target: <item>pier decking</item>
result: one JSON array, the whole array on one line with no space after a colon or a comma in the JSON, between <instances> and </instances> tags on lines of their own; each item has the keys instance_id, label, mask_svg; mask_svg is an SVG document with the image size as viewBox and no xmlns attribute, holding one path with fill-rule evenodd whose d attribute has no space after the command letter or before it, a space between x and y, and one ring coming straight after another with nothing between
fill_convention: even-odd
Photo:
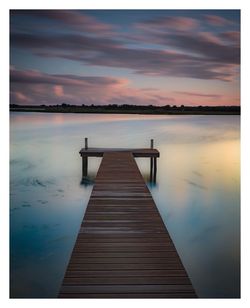
<instances>
[{"instance_id":1,"label":"pier decking","mask_svg":"<svg viewBox=\"0 0 250 308\"><path fill-rule=\"evenodd\" d=\"M103 158L96 177L95 183L78 235L65 275L59 294L59 298L194 298L196 294L156 206L133 157L137 154L130 150L102 151ZM155 155L159 156L159 152L145 150L144 155ZM88 149L88 154L92 152Z\"/></svg>"}]
</instances>

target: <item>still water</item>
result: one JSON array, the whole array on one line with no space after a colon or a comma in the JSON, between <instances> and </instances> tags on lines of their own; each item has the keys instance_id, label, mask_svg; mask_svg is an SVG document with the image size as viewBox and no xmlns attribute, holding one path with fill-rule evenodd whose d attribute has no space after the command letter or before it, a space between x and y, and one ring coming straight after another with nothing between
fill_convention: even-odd
<instances>
[{"instance_id":1,"label":"still water","mask_svg":"<svg viewBox=\"0 0 250 308\"><path fill-rule=\"evenodd\" d=\"M10 118L10 245L11 279L10 283L11 297L42 298L56 297L63 277L92 188L91 182L87 185L81 184L81 160L78 153L84 142L84 137L89 137L89 147L148 147L151 138L155 140L155 145L160 152L158 163L157 183L153 186L149 182L149 160L137 158L137 162L146 181L197 293L199 297L207 298L222 297L240 297L240 116L208 116L173 115L169 116L69 114L22 113L11 113ZM89 176L93 181L101 160L92 157L89 161Z\"/></svg>"}]
</instances>

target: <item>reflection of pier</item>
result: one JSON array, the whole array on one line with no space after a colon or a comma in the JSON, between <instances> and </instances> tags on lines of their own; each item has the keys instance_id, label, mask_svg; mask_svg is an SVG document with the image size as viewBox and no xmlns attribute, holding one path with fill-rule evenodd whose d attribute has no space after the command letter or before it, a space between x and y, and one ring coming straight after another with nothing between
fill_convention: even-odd
<instances>
[{"instance_id":1,"label":"reflection of pier","mask_svg":"<svg viewBox=\"0 0 250 308\"><path fill-rule=\"evenodd\" d=\"M155 183L156 181L157 167L157 159L159 156L159 151L156 149L154 149L153 139L151 139L151 148L134 149L114 148L89 148L88 145L88 140L89 139L85 138L85 148L81 149L80 154L82 158L82 178L84 179L87 177L88 173L88 157L103 157L104 153L121 153L123 152L130 153L135 157L139 157L150 158L150 181Z\"/></svg>"},{"instance_id":2,"label":"reflection of pier","mask_svg":"<svg viewBox=\"0 0 250 308\"><path fill-rule=\"evenodd\" d=\"M180 298L197 297L173 243L163 222L152 197L137 166L134 157L150 157L154 181L156 176L156 159L160 153L155 149L98 149L88 148L86 143L86 148L80 151L83 161L83 176L87 176L87 157L103 156L103 158L96 177L94 186L65 275L59 295L63 298L171 298Z\"/></svg>"}]
</instances>

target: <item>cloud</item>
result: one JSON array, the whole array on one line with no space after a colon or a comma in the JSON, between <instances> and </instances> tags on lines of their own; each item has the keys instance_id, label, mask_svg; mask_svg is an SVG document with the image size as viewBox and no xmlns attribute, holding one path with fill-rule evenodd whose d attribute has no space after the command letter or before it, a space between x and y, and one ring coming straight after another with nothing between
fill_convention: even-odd
<instances>
[{"instance_id":1,"label":"cloud","mask_svg":"<svg viewBox=\"0 0 250 308\"><path fill-rule=\"evenodd\" d=\"M142 105L155 104L159 105L174 102L173 98L163 93L157 89L151 89L149 92L130 86L128 80L120 78L107 77L66 75L47 74L37 71L25 70L27 71L20 71L12 68L10 72L11 90L11 103L28 104L34 104L38 105L43 104L60 104L63 102L67 102L73 104L96 104L100 105L111 104L140 104Z\"/></svg>"},{"instance_id":2,"label":"cloud","mask_svg":"<svg viewBox=\"0 0 250 308\"><path fill-rule=\"evenodd\" d=\"M220 106L231 105L239 105L240 101L239 93L234 93L234 95L225 93L209 93L198 91L200 92L193 90L195 91L174 91L173 94L177 102L178 103L183 102L184 105L193 105L197 106L202 105L215 106L222 105Z\"/></svg>"},{"instance_id":3,"label":"cloud","mask_svg":"<svg viewBox=\"0 0 250 308\"><path fill-rule=\"evenodd\" d=\"M136 25L142 29L141 40L149 43L153 43L164 46L169 50L171 49L186 55L199 56L203 58L204 63L210 63L217 62L219 63L240 64L240 48L239 39L240 35L239 31L230 31L221 33L208 31L201 31L204 26L204 21L202 20L198 21L197 19L186 17L167 17L155 19L147 20ZM205 21L212 23L215 25L231 25L231 28L237 26L232 21L215 15L204 15ZM135 35L135 40L141 36L137 33L131 36L131 40Z\"/></svg>"},{"instance_id":4,"label":"cloud","mask_svg":"<svg viewBox=\"0 0 250 308\"><path fill-rule=\"evenodd\" d=\"M88 51L93 51L103 50L107 51L114 48L118 48L120 45L117 41L107 38L102 38L90 37L85 35L75 34L55 34L51 35L47 34L46 35L42 34L13 33L12 33L10 39L11 44L12 46L30 49L34 51L37 51L41 49L48 50L62 50L67 51L80 52L87 55Z\"/></svg>"},{"instance_id":5,"label":"cloud","mask_svg":"<svg viewBox=\"0 0 250 308\"><path fill-rule=\"evenodd\" d=\"M223 44L222 40L216 39L214 35L206 32L207 33L199 33L194 35L192 34L186 34L162 35L162 40L167 44L173 47L178 48L187 52L191 52L200 56L203 57L204 63L211 62L234 64L240 64L240 49L235 46Z\"/></svg>"},{"instance_id":6,"label":"cloud","mask_svg":"<svg viewBox=\"0 0 250 308\"><path fill-rule=\"evenodd\" d=\"M67 75L47 74L32 70L20 71L15 69L10 71L10 77L11 83L37 84L61 85L65 85L85 87L95 87L96 85L101 86L117 86L126 84L128 80L108 77L101 77L83 76Z\"/></svg>"},{"instance_id":7,"label":"cloud","mask_svg":"<svg viewBox=\"0 0 250 308\"><path fill-rule=\"evenodd\" d=\"M238 83L240 56L240 35L238 23L212 14L204 16L205 12L191 13L193 17L175 16L176 12L172 13L167 11L164 16L159 17L158 13L150 13L151 19L143 20L144 15L135 13L131 19L127 12L120 24L123 28L116 26L120 22L112 17L109 23L95 17L102 14L92 14L87 11L61 10L13 10L11 14L11 30L10 41L12 66L11 71L11 100L21 103L34 104L50 104L66 102L74 104L104 104L113 103L160 104L201 104L208 101L215 102L225 102L228 97L210 96L195 89L188 88L181 85L187 82L194 85L194 81L176 79L176 85L173 91L177 90L177 83L179 92L168 92L163 90L163 84L153 84L160 79L151 76L201 79L200 85L205 85L205 80L232 82L232 87L237 87ZM82 71L87 75L88 67L93 68L92 72L100 69L98 75L113 71L120 74L125 71L126 76L133 73L138 75L134 78L142 85L151 85L148 81L152 82L152 88L137 88L126 79L109 76L79 76L70 73L70 69L75 67L71 61L83 66ZM47 74L33 70L16 71L15 66L22 67L40 67L41 57L47 71L48 65L56 58L60 60L55 61L54 74ZM58 63L66 63L69 74L56 74ZM223 87L224 91L233 92L228 90L231 85L224 85L217 83L216 90ZM27 59L32 55L32 61L28 64ZM101 16L109 16L109 11ZM50 60L46 64L46 58Z\"/></svg>"},{"instance_id":8,"label":"cloud","mask_svg":"<svg viewBox=\"0 0 250 308\"><path fill-rule=\"evenodd\" d=\"M144 22L138 23L136 25L137 28L142 29L149 31L161 31L168 32L168 30L183 31L189 31L195 29L199 26L199 21L196 19L188 17L181 17L175 16L177 17L166 16L168 17L160 17L148 20Z\"/></svg>"},{"instance_id":9,"label":"cloud","mask_svg":"<svg viewBox=\"0 0 250 308\"><path fill-rule=\"evenodd\" d=\"M208 80L232 81L239 75L234 68L240 64L239 32L235 31L229 31L220 33L208 31L201 31L204 21L189 17L173 16L154 18L133 24L134 28L130 28L130 31L115 33L108 36L103 34L114 30L114 26L99 21L95 18L82 12L69 10L19 10L12 12L13 16L20 15L27 17L40 19L44 26L46 20L51 21L57 25L62 25L62 31L34 31L18 31L14 28L10 35L11 48L16 48L28 51L37 56L51 58L60 58L66 60L76 61L85 65L130 69L133 73L151 76L164 76L194 78ZM204 19L208 22L224 24L233 22L215 15L205 15ZM81 31L75 32L65 31L65 25ZM152 44L159 46L152 48Z\"/></svg>"},{"instance_id":10,"label":"cloud","mask_svg":"<svg viewBox=\"0 0 250 308\"><path fill-rule=\"evenodd\" d=\"M219 44L220 46L221 42L221 39L213 33L211 32L198 32L197 35L198 36L201 38L202 38L209 43L210 41L210 43Z\"/></svg>"},{"instance_id":11,"label":"cloud","mask_svg":"<svg viewBox=\"0 0 250 308\"><path fill-rule=\"evenodd\" d=\"M64 91L63 86L59 85L55 85L54 87L54 91L55 95L59 97L63 97L64 95Z\"/></svg>"},{"instance_id":12,"label":"cloud","mask_svg":"<svg viewBox=\"0 0 250 308\"><path fill-rule=\"evenodd\" d=\"M240 32L238 31L226 31L228 32L223 32L219 34L220 38L227 43L229 43L239 48L240 46Z\"/></svg>"},{"instance_id":13,"label":"cloud","mask_svg":"<svg viewBox=\"0 0 250 308\"><path fill-rule=\"evenodd\" d=\"M233 24L231 23L233 22L225 18L215 15L205 15L204 17L207 22L208 23L213 26L217 26L221 27L225 26Z\"/></svg>"},{"instance_id":14,"label":"cloud","mask_svg":"<svg viewBox=\"0 0 250 308\"><path fill-rule=\"evenodd\" d=\"M195 97L210 98L217 99L222 97L221 95L215 94L207 94L195 92L191 92L179 91L175 91L175 93L187 96Z\"/></svg>"},{"instance_id":15,"label":"cloud","mask_svg":"<svg viewBox=\"0 0 250 308\"><path fill-rule=\"evenodd\" d=\"M10 94L13 100L18 102L22 104L31 103L32 101L32 99L27 96L20 91L11 91Z\"/></svg>"},{"instance_id":16,"label":"cloud","mask_svg":"<svg viewBox=\"0 0 250 308\"><path fill-rule=\"evenodd\" d=\"M29 70L21 71L12 68L10 72L11 78L11 84L10 99L11 103L22 104L39 105L43 104L48 105L67 103L78 105L85 104L94 104L98 105L115 104L156 105L167 105L171 104L182 105L182 104L195 105L209 104L214 105L232 105L239 104L239 98L222 96L217 94L210 94L191 91L184 91L168 92L155 88L136 88L126 79L110 77L86 76L69 75L47 74L37 71L33 71Z\"/></svg>"},{"instance_id":17,"label":"cloud","mask_svg":"<svg viewBox=\"0 0 250 308\"><path fill-rule=\"evenodd\" d=\"M61 26L68 27L74 30L95 34L110 35L114 29L114 26L99 21L93 17L83 13L76 10L12 10L11 13L12 17L20 15L25 16L25 18L34 18L44 20L52 21L57 27ZM53 27L51 24L48 26Z\"/></svg>"},{"instance_id":18,"label":"cloud","mask_svg":"<svg viewBox=\"0 0 250 308\"><path fill-rule=\"evenodd\" d=\"M62 100L66 100L74 104L89 103L101 101L102 96L108 96L108 93L112 93L120 88L123 88L128 82L126 79L119 78L92 76L61 75L55 74L46 74L38 71L26 70L22 71L14 69L10 70L11 94L11 101L17 103L23 103L24 101L18 93L20 92L27 97L26 103L37 104L53 104L62 103Z\"/></svg>"},{"instance_id":19,"label":"cloud","mask_svg":"<svg viewBox=\"0 0 250 308\"><path fill-rule=\"evenodd\" d=\"M88 37L83 35L64 35L58 34L43 36L45 35L37 35L14 33L11 36L11 42L12 46L29 49L35 54L45 57L56 57L80 62L91 65L112 67L119 68L127 68L139 74L149 75L187 77L203 79L214 79L226 81L230 80L234 78L230 71L221 69L220 71L216 70L219 67L223 68L228 64L239 63L239 48L229 45L224 45L210 38L213 36L203 33L197 36L189 34L166 35L161 32L158 36L163 45L174 48L178 48L180 51L162 50L146 48L129 48L113 39Z\"/></svg>"}]
</instances>

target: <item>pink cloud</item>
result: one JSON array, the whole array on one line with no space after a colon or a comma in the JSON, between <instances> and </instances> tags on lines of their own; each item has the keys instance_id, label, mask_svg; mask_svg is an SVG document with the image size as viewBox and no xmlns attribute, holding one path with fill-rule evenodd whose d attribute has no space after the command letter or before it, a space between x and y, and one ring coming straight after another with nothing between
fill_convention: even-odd
<instances>
[{"instance_id":1,"label":"pink cloud","mask_svg":"<svg viewBox=\"0 0 250 308\"><path fill-rule=\"evenodd\" d=\"M224 33L224 37L226 37L231 40L234 41L239 41L240 39L240 32L238 31L229 31Z\"/></svg>"},{"instance_id":2,"label":"pink cloud","mask_svg":"<svg viewBox=\"0 0 250 308\"><path fill-rule=\"evenodd\" d=\"M155 38L166 50L154 48L132 48L119 43L111 38L100 38L83 35L65 35L57 34L49 36L14 33L11 36L11 44L19 48L27 48L37 55L45 57L60 58L75 61L89 65L122 68L130 69L138 74L144 74L154 76L163 76L188 77L202 79L226 80L231 77L216 73L215 69L219 64L224 63L224 64L239 63L240 55L240 51L239 47L231 44L223 44L217 40L215 35L206 33L202 36L192 32L176 32L172 34L158 31L154 33L153 39L150 43L154 42ZM179 52L172 52L168 49L175 50Z\"/></svg>"},{"instance_id":3,"label":"pink cloud","mask_svg":"<svg viewBox=\"0 0 250 308\"><path fill-rule=\"evenodd\" d=\"M175 93L187 96L201 97L206 98L221 98L221 95L215 94L207 94L196 92L192 92L180 91L176 91Z\"/></svg>"},{"instance_id":4,"label":"pink cloud","mask_svg":"<svg viewBox=\"0 0 250 308\"><path fill-rule=\"evenodd\" d=\"M163 24L163 25L167 25L165 26L178 30L183 31L187 31L192 30L198 27L199 24L198 21L192 18L184 17L171 17L173 18L168 17Z\"/></svg>"},{"instance_id":5,"label":"pink cloud","mask_svg":"<svg viewBox=\"0 0 250 308\"><path fill-rule=\"evenodd\" d=\"M153 30L162 31L166 32L168 29L179 31L189 31L194 29L198 27L199 23L197 19L186 17L171 17L167 17L154 19L143 22L136 25L138 29L139 28L147 30Z\"/></svg>"},{"instance_id":6,"label":"pink cloud","mask_svg":"<svg viewBox=\"0 0 250 308\"><path fill-rule=\"evenodd\" d=\"M239 78L240 73L239 66L234 64L226 65L218 65L217 67L213 68L213 72L217 74L225 76L224 77L224 81L231 82Z\"/></svg>"},{"instance_id":7,"label":"pink cloud","mask_svg":"<svg viewBox=\"0 0 250 308\"><path fill-rule=\"evenodd\" d=\"M63 98L63 102L67 102L73 104L137 104L144 105L146 104L161 105L173 103L174 99L169 94L153 88L147 90L138 88L132 86L127 79L120 78L106 77L79 76L71 75L51 75L36 71L23 71L11 70L11 91L16 94L11 96L11 103L49 104L61 104ZM29 94L30 99L27 99Z\"/></svg>"},{"instance_id":8,"label":"pink cloud","mask_svg":"<svg viewBox=\"0 0 250 308\"><path fill-rule=\"evenodd\" d=\"M76 10L15 10L17 11L12 11L12 15L26 15L24 16L50 20L58 24L56 25L50 25L50 27L56 26L60 25L67 26L75 30L95 34L100 34L104 35L108 34L110 35L114 29L114 26L107 23L102 22L93 17L83 13Z\"/></svg>"},{"instance_id":9,"label":"pink cloud","mask_svg":"<svg viewBox=\"0 0 250 308\"><path fill-rule=\"evenodd\" d=\"M126 79L110 77L76 76L77 75L51 75L40 72L28 71L11 71L11 103L36 105L45 104L49 105L66 103L78 105L84 104L88 105L93 104L97 105L116 104L155 105L203 105L230 105L239 104L239 97L235 96L234 98L224 96L220 94L196 92L197 91L182 91L170 92L155 88L140 88L136 87Z\"/></svg>"},{"instance_id":10,"label":"pink cloud","mask_svg":"<svg viewBox=\"0 0 250 308\"><path fill-rule=\"evenodd\" d=\"M216 44L222 45L222 43L221 39L211 32L199 32L199 36L203 39L204 39L204 41Z\"/></svg>"},{"instance_id":11,"label":"pink cloud","mask_svg":"<svg viewBox=\"0 0 250 308\"><path fill-rule=\"evenodd\" d=\"M60 97L64 96L64 91L63 86L59 85L55 85L53 88L54 92L56 96Z\"/></svg>"},{"instance_id":12,"label":"pink cloud","mask_svg":"<svg viewBox=\"0 0 250 308\"><path fill-rule=\"evenodd\" d=\"M220 27L225 26L233 23L227 19L224 18L216 15L205 15L205 19L210 25L215 26L222 26Z\"/></svg>"},{"instance_id":13,"label":"pink cloud","mask_svg":"<svg viewBox=\"0 0 250 308\"><path fill-rule=\"evenodd\" d=\"M32 102L32 99L28 97L28 96L24 94L20 91L11 91L11 93L10 93L12 98L15 101L21 104L30 103Z\"/></svg>"},{"instance_id":14,"label":"pink cloud","mask_svg":"<svg viewBox=\"0 0 250 308\"><path fill-rule=\"evenodd\" d=\"M84 87L82 86L95 87L97 83L98 87L103 86L120 86L126 84L128 81L122 78L102 77L83 76L79 76L67 74L63 75L52 74L48 74L33 70L25 70L23 71L12 69L10 71L11 83L20 83L27 84L25 83L40 85L44 84L55 85L64 85L77 86Z\"/></svg>"},{"instance_id":15,"label":"pink cloud","mask_svg":"<svg viewBox=\"0 0 250 308\"><path fill-rule=\"evenodd\" d=\"M224 32L219 34L221 39L224 41L228 44L230 44L240 47L240 32L238 31L226 31L228 32Z\"/></svg>"},{"instance_id":16,"label":"pink cloud","mask_svg":"<svg viewBox=\"0 0 250 308\"><path fill-rule=\"evenodd\" d=\"M176 99L176 103L179 105L183 104L185 105L198 106L202 105L211 106L225 106L225 105L229 106L240 105L240 98L239 93L234 95L234 96L226 94L208 93L198 92L192 91L175 91L174 94Z\"/></svg>"}]
</instances>

